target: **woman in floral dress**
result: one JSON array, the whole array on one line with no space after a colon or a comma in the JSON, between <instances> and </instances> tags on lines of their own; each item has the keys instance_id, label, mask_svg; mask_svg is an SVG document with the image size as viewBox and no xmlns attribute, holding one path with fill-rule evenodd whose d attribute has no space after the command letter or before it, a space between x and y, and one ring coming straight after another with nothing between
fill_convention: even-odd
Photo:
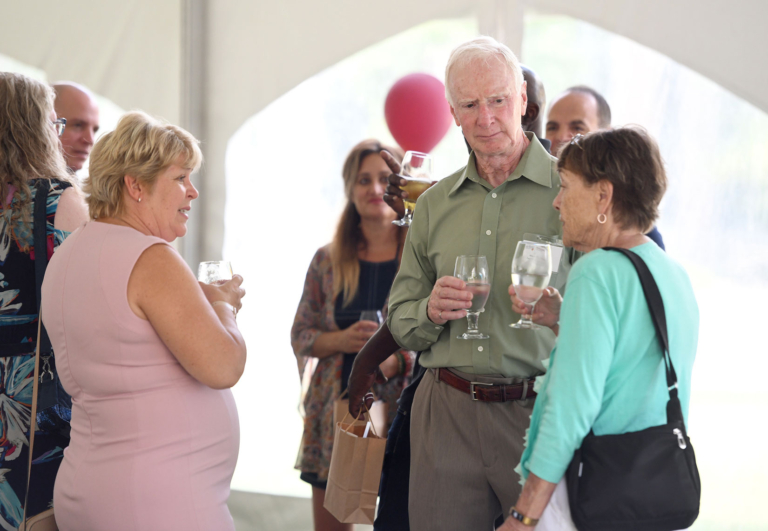
<instances>
[{"instance_id":1,"label":"woman in floral dress","mask_svg":"<svg viewBox=\"0 0 768 531\"><path fill-rule=\"evenodd\" d=\"M354 147L344 163L343 174L347 202L332 243L318 250L309 267L302 296L291 332L292 346L298 362L300 375L310 381L304 402L304 431L297 466L302 472L301 479L312 485L313 513L316 531L349 530L353 526L340 523L323 508L324 497L334 438L333 407L335 401L345 389L355 355L378 328L378 323L360 320L361 311L383 309L398 266L405 230L391 224L397 214L382 200L390 171L379 154L384 148L402 160L400 149L383 147L377 140L366 140ZM413 363L413 353L398 351L381 364L381 371L390 380L385 384L376 386L373 392L387 404L390 423L396 413L396 401L405 384Z\"/></svg>"},{"instance_id":2,"label":"woman in floral dress","mask_svg":"<svg viewBox=\"0 0 768 531\"><path fill-rule=\"evenodd\" d=\"M46 252L49 259L66 236L88 220L86 207L66 168L58 138L65 125L56 118L53 105L54 93L47 85L18 74L0 73L0 100L3 104L0 114L0 197L4 198L0 212L0 419L3 428L0 437L0 529L15 529L21 524L26 487L35 358L32 353L18 354L20 344L37 343L38 305L36 291L32 211L38 182L43 180L48 189L46 204ZM65 448L68 444L70 411L66 395L59 389L59 400L51 404L41 400L38 413L27 516L36 515L52 505L54 480ZM41 376L50 378L56 370L49 355L41 363Z\"/></svg>"}]
</instances>

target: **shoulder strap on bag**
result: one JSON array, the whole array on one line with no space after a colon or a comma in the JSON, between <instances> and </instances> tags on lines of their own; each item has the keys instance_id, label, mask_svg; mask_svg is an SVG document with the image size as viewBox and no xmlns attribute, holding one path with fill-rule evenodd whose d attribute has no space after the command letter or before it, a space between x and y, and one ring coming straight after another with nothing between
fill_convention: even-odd
<instances>
[{"instance_id":1,"label":"shoulder strap on bag","mask_svg":"<svg viewBox=\"0 0 768 531\"><path fill-rule=\"evenodd\" d=\"M31 473L33 457L33 451L36 427L37 403L39 387L40 356L42 351L51 352L51 345L47 333L42 325L41 301L42 285L48 261L47 252L47 222L46 217L47 199L50 183L45 179L39 179L35 184L36 193L34 203L33 228L35 259L36 292L38 315L38 331L36 347L34 352L35 360L33 379L33 390L30 417L29 451L28 458L27 478L23 510L23 518L19 530L26 529L27 512L31 479Z\"/></svg>"},{"instance_id":2,"label":"shoulder strap on bag","mask_svg":"<svg viewBox=\"0 0 768 531\"><path fill-rule=\"evenodd\" d=\"M34 222L33 220L35 259L36 295L39 315L41 308L41 301L42 285L48 262L47 249L47 221L46 216L47 202L47 198L50 186L50 182L46 179L38 179L35 185L36 191L34 205ZM40 346L38 349L38 356L41 352L48 353L52 351L50 340L44 326L40 331Z\"/></svg>"},{"instance_id":3,"label":"shoulder strap on bag","mask_svg":"<svg viewBox=\"0 0 768 531\"><path fill-rule=\"evenodd\" d=\"M29 449L28 459L27 478L24 500L22 523L17 530L21 531L25 531L27 524L27 515L31 478L31 473L33 458L33 451L36 427L37 402L39 386L40 354L40 345L42 322L42 316L39 315L37 347L35 353L35 361L33 377L33 389L30 422Z\"/></svg>"},{"instance_id":4,"label":"shoulder strap on bag","mask_svg":"<svg viewBox=\"0 0 768 531\"><path fill-rule=\"evenodd\" d=\"M682 412L678 396L677 377L669 352L669 346L665 312L662 298L657 285L647 265L636 253L624 248L606 247L602 249L620 252L629 258L638 273L661 348L665 365L667 385L670 398L667 405L667 419L669 424L678 421L683 422Z\"/></svg>"}]
</instances>

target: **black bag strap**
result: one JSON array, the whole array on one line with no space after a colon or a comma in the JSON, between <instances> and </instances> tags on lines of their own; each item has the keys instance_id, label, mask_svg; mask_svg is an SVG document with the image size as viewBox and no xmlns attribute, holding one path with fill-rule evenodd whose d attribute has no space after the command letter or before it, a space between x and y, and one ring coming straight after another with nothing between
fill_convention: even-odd
<instances>
[{"instance_id":1,"label":"black bag strap","mask_svg":"<svg viewBox=\"0 0 768 531\"><path fill-rule=\"evenodd\" d=\"M46 217L47 201L50 185L50 181L46 179L38 179L35 184L34 214L33 221L35 261L36 295L37 299L38 319L41 319L41 311L42 285L48 262L47 249L47 221ZM40 333L40 346L38 350L38 355L43 354L49 354L52 350L51 343L44 325Z\"/></svg>"},{"instance_id":2,"label":"black bag strap","mask_svg":"<svg viewBox=\"0 0 768 531\"><path fill-rule=\"evenodd\" d=\"M667 406L667 419L670 424L678 421L683 423L682 411L678 396L677 376L669 352L669 346L665 312L662 298L656 282L646 263L635 253L625 248L605 247L604 250L618 251L630 259L639 276L652 319L662 351L665 368L669 399Z\"/></svg>"}]
</instances>

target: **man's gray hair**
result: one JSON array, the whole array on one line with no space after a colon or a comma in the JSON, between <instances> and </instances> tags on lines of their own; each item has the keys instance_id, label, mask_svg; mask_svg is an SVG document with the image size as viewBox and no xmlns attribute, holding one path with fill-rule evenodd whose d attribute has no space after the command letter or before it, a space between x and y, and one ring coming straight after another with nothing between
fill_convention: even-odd
<instances>
[{"instance_id":1,"label":"man's gray hair","mask_svg":"<svg viewBox=\"0 0 768 531\"><path fill-rule=\"evenodd\" d=\"M515 87L519 90L524 79L521 67L518 59L509 47L488 36L481 36L466 42L454 49L449 58L445 73L445 82L446 98L450 105L454 105L451 91L450 75L456 66L462 66L476 60L483 60L487 62L492 59L497 60L508 67L515 80Z\"/></svg>"}]
</instances>

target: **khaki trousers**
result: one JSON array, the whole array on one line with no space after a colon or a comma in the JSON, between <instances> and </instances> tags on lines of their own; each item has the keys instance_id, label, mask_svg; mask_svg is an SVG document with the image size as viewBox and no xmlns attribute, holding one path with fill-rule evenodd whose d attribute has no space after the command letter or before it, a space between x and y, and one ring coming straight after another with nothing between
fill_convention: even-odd
<instances>
[{"instance_id":1,"label":"khaki trousers","mask_svg":"<svg viewBox=\"0 0 768 531\"><path fill-rule=\"evenodd\" d=\"M442 382L437 382L434 371L429 371L423 378L416 392L411 415L411 454L409 508L410 527L412 531L491 531L497 517L508 512L521 493L520 477L514 470L520 461L524 445L524 434L529 425L534 399L496 403L473 401L470 396ZM487 383L518 383L521 379L508 379L468 375L453 371L464 378Z\"/></svg>"}]
</instances>

